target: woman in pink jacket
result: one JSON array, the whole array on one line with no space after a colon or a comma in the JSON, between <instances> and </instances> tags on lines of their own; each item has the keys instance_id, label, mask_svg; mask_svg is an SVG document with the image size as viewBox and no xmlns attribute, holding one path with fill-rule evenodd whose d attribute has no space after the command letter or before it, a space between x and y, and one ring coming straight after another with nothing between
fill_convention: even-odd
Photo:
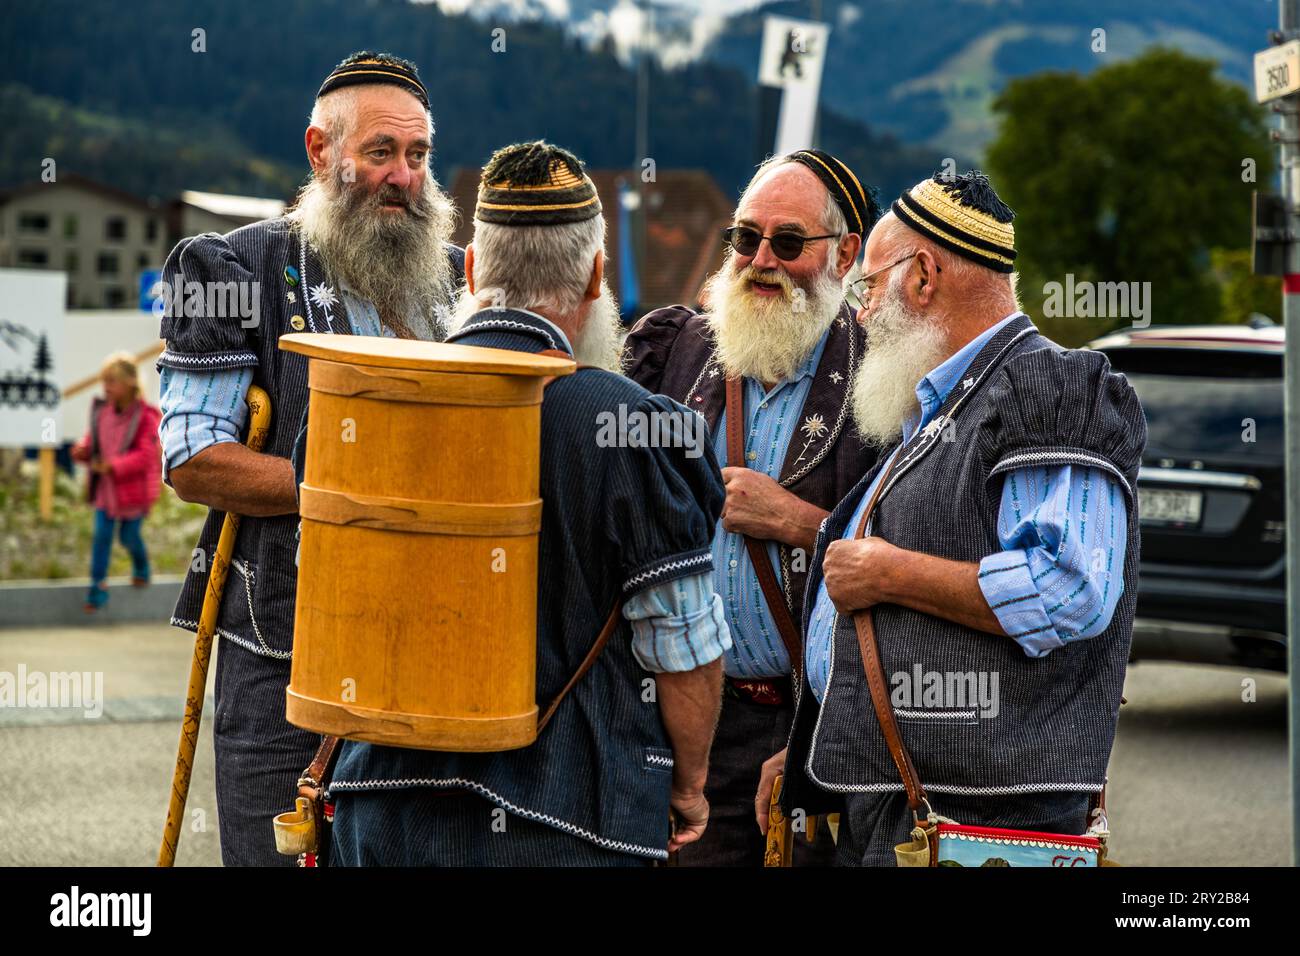
<instances>
[{"instance_id":1,"label":"woman in pink jacket","mask_svg":"<svg viewBox=\"0 0 1300 956\"><path fill-rule=\"evenodd\" d=\"M108 569L115 526L119 528L120 541L132 557L134 586L146 586L150 578L149 560L141 534L141 522L159 496L161 487L161 455L158 436L160 411L143 400L139 391L137 367L129 353L116 353L108 357L101 368L104 397L93 400L88 432L72 450L72 458L89 464L88 499L96 509L91 566L91 584L84 609L91 613L105 606L109 595L103 584Z\"/></svg>"}]
</instances>

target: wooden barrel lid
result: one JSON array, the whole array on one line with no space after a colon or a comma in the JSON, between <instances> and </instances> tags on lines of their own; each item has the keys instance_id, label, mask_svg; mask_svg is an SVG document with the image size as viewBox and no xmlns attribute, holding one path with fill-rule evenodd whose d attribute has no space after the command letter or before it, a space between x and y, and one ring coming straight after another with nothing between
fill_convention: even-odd
<instances>
[{"instance_id":1,"label":"wooden barrel lid","mask_svg":"<svg viewBox=\"0 0 1300 956\"><path fill-rule=\"evenodd\" d=\"M454 372L469 374L552 376L567 375L576 370L576 363L570 360L510 350L374 336L337 335L316 333L291 333L279 337L279 348L324 360L355 365L393 369Z\"/></svg>"}]
</instances>

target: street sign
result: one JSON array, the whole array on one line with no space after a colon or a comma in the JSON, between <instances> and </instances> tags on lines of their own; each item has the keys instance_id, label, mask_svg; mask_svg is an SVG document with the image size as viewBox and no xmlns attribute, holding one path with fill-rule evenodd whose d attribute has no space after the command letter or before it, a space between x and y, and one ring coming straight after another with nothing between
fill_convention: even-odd
<instances>
[{"instance_id":1,"label":"street sign","mask_svg":"<svg viewBox=\"0 0 1300 956\"><path fill-rule=\"evenodd\" d=\"M1261 103L1300 91L1300 38L1256 53L1254 58L1256 98Z\"/></svg>"}]
</instances>

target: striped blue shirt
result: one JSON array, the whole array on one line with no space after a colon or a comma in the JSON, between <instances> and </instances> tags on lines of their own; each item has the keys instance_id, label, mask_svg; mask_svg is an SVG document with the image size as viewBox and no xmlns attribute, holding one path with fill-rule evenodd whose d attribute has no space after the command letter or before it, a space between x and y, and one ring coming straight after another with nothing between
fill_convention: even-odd
<instances>
[{"instance_id":1,"label":"striped blue shirt","mask_svg":"<svg viewBox=\"0 0 1300 956\"><path fill-rule=\"evenodd\" d=\"M1126 548L1127 512L1123 491L1107 471L1073 465L1023 469L1010 471L1003 480L997 534L1003 550L982 559L978 579L983 595L1005 632L1018 642L1028 657L1042 657L1068 642L1096 636L1106 628L1123 591L1122 570ZM933 418L983 346L1014 314L985 331L930 373L916 386L922 414L904 426L903 445ZM837 613L822 580L810 615L806 643L806 665L809 683L818 702L822 699L829 677L832 639ZM843 536L852 538L887 464L863 495Z\"/></svg>"},{"instance_id":2,"label":"striped blue shirt","mask_svg":"<svg viewBox=\"0 0 1300 956\"><path fill-rule=\"evenodd\" d=\"M687 671L715 660L732 645L726 621L710 572L706 571L638 591L625 602L623 616L632 624L634 657L651 672ZM162 414L159 430L163 453L164 479L172 468L180 466L206 448L224 442L238 442L248 414L246 396L254 375L251 367L206 372L163 368L160 375L160 403ZM382 323L373 304L342 287L342 300L352 334L395 337L393 332ZM568 341L561 330L552 325L557 338L567 349Z\"/></svg>"},{"instance_id":3,"label":"striped blue shirt","mask_svg":"<svg viewBox=\"0 0 1300 956\"><path fill-rule=\"evenodd\" d=\"M721 598L732 637L732 646L723 663L727 676L743 678L771 677L790 674L789 657L766 602L742 535L726 531L720 521L713 541L714 585ZM794 374L765 393L760 382L743 378L746 424L744 442L747 466L778 481L790 443L801 427L799 417L808 396L829 335L829 328ZM714 433L715 450L722 465L741 465L727 460L726 435L726 411L719 418ZM768 541L764 545L778 583L783 584L777 543Z\"/></svg>"}]
</instances>

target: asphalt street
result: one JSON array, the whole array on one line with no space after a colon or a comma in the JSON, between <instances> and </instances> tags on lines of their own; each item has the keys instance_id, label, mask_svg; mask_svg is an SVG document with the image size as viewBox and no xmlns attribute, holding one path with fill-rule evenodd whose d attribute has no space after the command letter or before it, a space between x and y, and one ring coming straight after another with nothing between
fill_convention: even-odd
<instances>
[{"instance_id":1,"label":"asphalt street","mask_svg":"<svg viewBox=\"0 0 1300 956\"><path fill-rule=\"evenodd\" d=\"M0 865L153 865L164 821L192 647L192 635L161 625L121 625L106 627L0 631L0 671L103 671L103 715L89 719L83 710L0 708ZM1285 677L1274 673L1143 662L1130 667L1111 771L1109 798L1113 858L1130 866L1288 865L1290 844ZM209 719L202 733L177 865L220 865Z\"/></svg>"}]
</instances>

